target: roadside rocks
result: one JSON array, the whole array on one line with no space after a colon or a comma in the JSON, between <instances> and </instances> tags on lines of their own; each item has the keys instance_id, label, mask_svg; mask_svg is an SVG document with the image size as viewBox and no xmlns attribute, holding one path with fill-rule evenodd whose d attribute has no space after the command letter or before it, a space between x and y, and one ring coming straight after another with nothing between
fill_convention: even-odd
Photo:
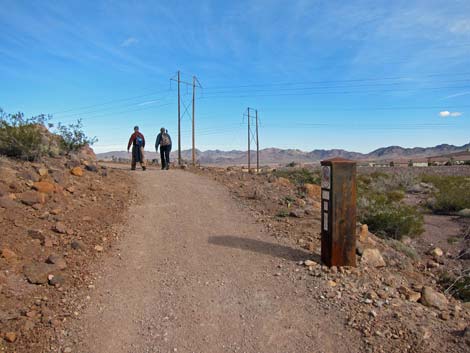
<instances>
[{"instance_id":1,"label":"roadside rocks","mask_svg":"<svg viewBox=\"0 0 470 353\"><path fill-rule=\"evenodd\" d=\"M437 292L433 289L430 287L425 286L422 290L420 302L424 305L429 307L433 307L439 309L439 310L443 310L447 308L448 302L447 298L442 294Z\"/></svg>"},{"instance_id":2,"label":"roadside rocks","mask_svg":"<svg viewBox=\"0 0 470 353\"><path fill-rule=\"evenodd\" d=\"M27 191L18 195L18 199L24 204L30 206L32 206L38 204L44 204L46 201L46 194L35 191Z\"/></svg>"},{"instance_id":3,"label":"roadside rocks","mask_svg":"<svg viewBox=\"0 0 470 353\"><path fill-rule=\"evenodd\" d=\"M379 250L371 248L367 248L362 251L361 264L365 266L374 267L378 268L387 266Z\"/></svg>"},{"instance_id":4,"label":"roadside rocks","mask_svg":"<svg viewBox=\"0 0 470 353\"><path fill-rule=\"evenodd\" d=\"M72 175L80 177L83 176L84 173L82 168L78 166L73 168L70 171L70 172Z\"/></svg>"},{"instance_id":5,"label":"roadside rocks","mask_svg":"<svg viewBox=\"0 0 470 353\"><path fill-rule=\"evenodd\" d=\"M468 207L467 209L463 209L458 212L457 214L462 217L470 217L470 210Z\"/></svg>"},{"instance_id":6,"label":"roadside rocks","mask_svg":"<svg viewBox=\"0 0 470 353\"><path fill-rule=\"evenodd\" d=\"M54 192L56 190L56 186L53 183L45 181L41 181L37 182L34 182L32 188L33 186L33 189L41 193L49 194Z\"/></svg>"},{"instance_id":7,"label":"roadside rocks","mask_svg":"<svg viewBox=\"0 0 470 353\"><path fill-rule=\"evenodd\" d=\"M0 252L1 257L8 261L8 262L15 261L17 258L17 254L8 248L4 247Z\"/></svg>"},{"instance_id":8,"label":"roadside rocks","mask_svg":"<svg viewBox=\"0 0 470 353\"><path fill-rule=\"evenodd\" d=\"M444 254L443 250L441 248L437 247L433 249L428 253L431 255L437 257L442 257Z\"/></svg>"},{"instance_id":9,"label":"roadside rocks","mask_svg":"<svg viewBox=\"0 0 470 353\"><path fill-rule=\"evenodd\" d=\"M16 204L10 197L6 196L2 196L1 198L0 196L0 208L10 209L16 206Z\"/></svg>"},{"instance_id":10,"label":"roadside rocks","mask_svg":"<svg viewBox=\"0 0 470 353\"><path fill-rule=\"evenodd\" d=\"M5 332L4 338L7 342L12 343L14 343L17 339L17 334L14 332L7 332L6 334Z\"/></svg>"},{"instance_id":11,"label":"roadside rocks","mask_svg":"<svg viewBox=\"0 0 470 353\"><path fill-rule=\"evenodd\" d=\"M70 245L72 249L77 250L81 250L85 249L85 245L82 241L78 240L73 240Z\"/></svg>"},{"instance_id":12,"label":"roadside rocks","mask_svg":"<svg viewBox=\"0 0 470 353\"><path fill-rule=\"evenodd\" d=\"M65 259L62 256L54 254L52 254L47 258L46 263L55 265L55 267L59 270L63 270L67 268L67 264Z\"/></svg>"},{"instance_id":13,"label":"roadside rocks","mask_svg":"<svg viewBox=\"0 0 470 353\"><path fill-rule=\"evenodd\" d=\"M60 222L57 222L52 228L53 231L60 234L66 234L68 232L68 228L66 227L64 223Z\"/></svg>"},{"instance_id":14,"label":"roadside rocks","mask_svg":"<svg viewBox=\"0 0 470 353\"><path fill-rule=\"evenodd\" d=\"M35 262L28 265L25 265L23 269L25 276L29 283L34 284L44 284L48 283L48 276L56 269L52 265L44 263L39 263Z\"/></svg>"}]
</instances>

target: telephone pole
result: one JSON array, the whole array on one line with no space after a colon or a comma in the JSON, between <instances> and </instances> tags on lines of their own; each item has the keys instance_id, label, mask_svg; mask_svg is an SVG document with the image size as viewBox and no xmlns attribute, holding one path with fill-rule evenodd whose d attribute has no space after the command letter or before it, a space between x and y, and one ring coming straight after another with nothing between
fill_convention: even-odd
<instances>
[{"instance_id":1,"label":"telephone pole","mask_svg":"<svg viewBox=\"0 0 470 353\"><path fill-rule=\"evenodd\" d=\"M258 115L258 111L256 110L256 138L257 156L257 172L258 174L260 170L259 163L259 126Z\"/></svg>"},{"instance_id":2,"label":"telephone pole","mask_svg":"<svg viewBox=\"0 0 470 353\"><path fill-rule=\"evenodd\" d=\"M192 95L192 163L194 167L196 163L196 162L195 131L195 103L196 87L202 88L202 87L199 81L196 76L193 76L192 87L193 90Z\"/></svg>"},{"instance_id":3,"label":"telephone pole","mask_svg":"<svg viewBox=\"0 0 470 353\"><path fill-rule=\"evenodd\" d=\"M248 171L251 172L251 151L250 147L251 139L251 134L250 119L251 121L250 114L250 108L247 108L248 122Z\"/></svg>"}]
</instances>

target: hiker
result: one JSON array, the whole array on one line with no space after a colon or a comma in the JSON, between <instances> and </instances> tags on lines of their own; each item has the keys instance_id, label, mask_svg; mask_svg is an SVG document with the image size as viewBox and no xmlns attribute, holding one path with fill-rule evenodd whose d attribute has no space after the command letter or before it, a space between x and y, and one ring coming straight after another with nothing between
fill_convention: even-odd
<instances>
[{"instance_id":1,"label":"hiker","mask_svg":"<svg viewBox=\"0 0 470 353\"><path fill-rule=\"evenodd\" d=\"M128 153L132 144L132 155L131 170L136 170L136 164L138 161L145 172L146 167L144 155L145 139L143 134L139 130L139 126L134 126L134 132L131 136L128 143L127 151Z\"/></svg>"},{"instance_id":2,"label":"hiker","mask_svg":"<svg viewBox=\"0 0 470 353\"><path fill-rule=\"evenodd\" d=\"M166 130L163 126L160 130L160 132L157 136L155 147L155 148L158 153L158 149L160 146L160 153L162 169L163 171L164 169L168 170L170 166L170 154L172 146L172 143L170 135L168 134L168 130Z\"/></svg>"}]
</instances>

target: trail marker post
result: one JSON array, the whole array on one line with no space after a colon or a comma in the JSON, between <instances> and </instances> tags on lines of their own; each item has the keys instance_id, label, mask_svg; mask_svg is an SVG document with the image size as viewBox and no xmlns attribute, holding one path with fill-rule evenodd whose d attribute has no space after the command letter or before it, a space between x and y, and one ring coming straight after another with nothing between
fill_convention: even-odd
<instances>
[{"instance_id":1,"label":"trail marker post","mask_svg":"<svg viewBox=\"0 0 470 353\"><path fill-rule=\"evenodd\" d=\"M356 162L339 158L321 161L321 174L322 176L321 185L321 258L323 263L328 266L356 266Z\"/></svg>"}]
</instances>

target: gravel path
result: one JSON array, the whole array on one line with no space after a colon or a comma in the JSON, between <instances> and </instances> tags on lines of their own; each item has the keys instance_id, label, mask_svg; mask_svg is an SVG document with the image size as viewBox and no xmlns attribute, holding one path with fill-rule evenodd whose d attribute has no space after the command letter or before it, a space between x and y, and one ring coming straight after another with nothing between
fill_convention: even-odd
<instances>
[{"instance_id":1,"label":"gravel path","mask_svg":"<svg viewBox=\"0 0 470 353\"><path fill-rule=\"evenodd\" d=\"M308 259L308 253L279 243L263 231L248 210L241 208L224 187L209 179L179 170L172 170L165 172L150 170L146 172L135 172L141 201L130 209L129 221L116 251L104 262L87 308L80 316L70 338L76 341L71 352L102 353L178 352L219 353L226 352L269 353L356 352L361 350L358 333L344 331L344 318L337 312L325 312L312 296L305 271L297 272L297 261Z\"/></svg>"}]
</instances>

